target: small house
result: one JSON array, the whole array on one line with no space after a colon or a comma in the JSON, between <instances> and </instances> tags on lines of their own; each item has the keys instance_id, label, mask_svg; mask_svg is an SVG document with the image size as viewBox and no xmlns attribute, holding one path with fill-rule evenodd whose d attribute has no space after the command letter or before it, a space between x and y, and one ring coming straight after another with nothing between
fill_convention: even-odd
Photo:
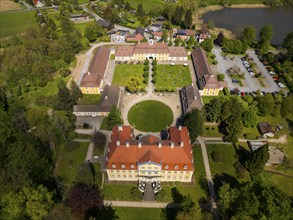
<instances>
[{"instance_id":1,"label":"small house","mask_svg":"<svg viewBox=\"0 0 293 220\"><path fill-rule=\"evenodd\" d=\"M96 22L104 28L108 30L112 30L114 27L114 23L104 20L100 19Z\"/></svg>"},{"instance_id":2,"label":"small house","mask_svg":"<svg viewBox=\"0 0 293 220\"><path fill-rule=\"evenodd\" d=\"M202 28L199 35L198 34L198 39L199 43L200 43L206 39L210 38L212 36L207 32L209 31L205 28Z\"/></svg>"},{"instance_id":3,"label":"small house","mask_svg":"<svg viewBox=\"0 0 293 220\"><path fill-rule=\"evenodd\" d=\"M39 8L44 7L45 3L45 1L43 0L34 0L33 2L35 7Z\"/></svg>"},{"instance_id":4,"label":"small house","mask_svg":"<svg viewBox=\"0 0 293 220\"><path fill-rule=\"evenodd\" d=\"M260 122L257 127L258 127L258 129L261 135L266 138L267 137L274 137L274 132L271 126L268 122Z\"/></svg>"},{"instance_id":5,"label":"small house","mask_svg":"<svg viewBox=\"0 0 293 220\"><path fill-rule=\"evenodd\" d=\"M138 42L143 40L144 38L144 28L140 27L138 27L135 31L135 33L134 34L130 34L126 36L126 41L131 42Z\"/></svg>"}]
</instances>

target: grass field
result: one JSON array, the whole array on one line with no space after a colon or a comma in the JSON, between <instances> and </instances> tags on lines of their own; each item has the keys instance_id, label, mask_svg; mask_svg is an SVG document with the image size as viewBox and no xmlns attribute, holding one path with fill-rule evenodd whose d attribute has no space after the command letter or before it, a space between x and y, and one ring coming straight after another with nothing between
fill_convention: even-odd
<instances>
[{"instance_id":1,"label":"grass field","mask_svg":"<svg viewBox=\"0 0 293 220\"><path fill-rule=\"evenodd\" d=\"M293 178L286 177L284 176L273 174L271 174L271 179L273 183L277 186L279 186L277 187L288 195L292 197L293 197Z\"/></svg>"},{"instance_id":2,"label":"grass field","mask_svg":"<svg viewBox=\"0 0 293 220\"><path fill-rule=\"evenodd\" d=\"M173 119L173 115L172 111L168 106L161 102L155 101L143 101L133 106L130 110L128 114L128 119L130 124L134 126L135 124L135 128L141 131L152 132L157 132L162 130L169 126L172 123Z\"/></svg>"},{"instance_id":3,"label":"grass field","mask_svg":"<svg viewBox=\"0 0 293 220\"><path fill-rule=\"evenodd\" d=\"M130 81L131 78L137 77L143 79L143 71L144 65L142 64L135 64L131 65L125 64L120 64L116 65L113 81L112 83L115 85L120 86L126 86L127 82Z\"/></svg>"},{"instance_id":4,"label":"grass field","mask_svg":"<svg viewBox=\"0 0 293 220\"><path fill-rule=\"evenodd\" d=\"M221 137L224 135L220 133L219 132L218 127L216 126L204 126L204 136L213 137Z\"/></svg>"},{"instance_id":5,"label":"grass field","mask_svg":"<svg viewBox=\"0 0 293 220\"><path fill-rule=\"evenodd\" d=\"M8 37L12 36L26 32L28 28L38 27L37 26L37 24L34 11L29 11L27 12L21 12L5 14L0 14L0 38Z\"/></svg>"},{"instance_id":6,"label":"grass field","mask_svg":"<svg viewBox=\"0 0 293 220\"><path fill-rule=\"evenodd\" d=\"M263 4L263 1L261 0L230 0L229 3L230 4ZM219 3L219 1L217 0L208 0L205 2L209 5L218 5Z\"/></svg>"},{"instance_id":7,"label":"grass field","mask_svg":"<svg viewBox=\"0 0 293 220\"><path fill-rule=\"evenodd\" d=\"M0 3L0 12L9 11L22 9L24 7L21 4L17 3L12 0L1 0Z\"/></svg>"},{"instance_id":8,"label":"grass field","mask_svg":"<svg viewBox=\"0 0 293 220\"><path fill-rule=\"evenodd\" d=\"M235 149L234 149L233 145L219 144L207 144L207 149L211 171L213 178L215 182L215 185L220 184L221 179L215 180L216 175L220 175L223 180L224 181L232 183L234 179L240 182L244 181L248 181L250 179L249 174L248 172L245 172L245 176L242 180L238 179L237 180L235 168L233 166L237 161ZM213 151L217 151L221 155L221 159L220 162L214 162L211 155Z\"/></svg>"},{"instance_id":9,"label":"grass field","mask_svg":"<svg viewBox=\"0 0 293 220\"><path fill-rule=\"evenodd\" d=\"M138 201L140 200L131 196L131 192L132 188L136 188L138 186L135 184L130 184L124 183L126 184L106 184L103 189L103 193L105 201L106 200L119 200L130 201L134 201L134 200Z\"/></svg>"},{"instance_id":10,"label":"grass field","mask_svg":"<svg viewBox=\"0 0 293 220\"><path fill-rule=\"evenodd\" d=\"M70 146L66 146L62 145L59 154L60 154L59 163L56 173L56 175L61 177L63 181L67 184L73 183L75 181L79 166L83 164L84 163L89 143L78 143L81 145L78 147L70 150Z\"/></svg>"},{"instance_id":11,"label":"grass field","mask_svg":"<svg viewBox=\"0 0 293 220\"><path fill-rule=\"evenodd\" d=\"M191 84L192 82L190 75L189 68L182 65L177 65L173 66L167 65L157 65L157 73L155 86L157 89L161 87L165 88L169 86L178 87L182 87Z\"/></svg>"},{"instance_id":12,"label":"grass field","mask_svg":"<svg viewBox=\"0 0 293 220\"><path fill-rule=\"evenodd\" d=\"M89 3L89 0L78 0L78 3L81 4Z\"/></svg>"},{"instance_id":13,"label":"grass field","mask_svg":"<svg viewBox=\"0 0 293 220\"><path fill-rule=\"evenodd\" d=\"M160 217L162 211L161 209L151 208L144 208L126 207L115 207L116 213L120 220L136 220L140 219L147 220L158 220L162 219Z\"/></svg>"},{"instance_id":14,"label":"grass field","mask_svg":"<svg viewBox=\"0 0 293 220\"><path fill-rule=\"evenodd\" d=\"M144 10L149 11L150 11L155 8L162 8L164 5L165 4L164 1L160 0L150 0L146 1L142 0L128 0L129 4L134 8L136 9L138 5L138 4L142 3Z\"/></svg>"},{"instance_id":15,"label":"grass field","mask_svg":"<svg viewBox=\"0 0 293 220\"><path fill-rule=\"evenodd\" d=\"M83 94L83 96L78 102L79 105L98 105L100 101L101 95L93 94Z\"/></svg>"}]
</instances>

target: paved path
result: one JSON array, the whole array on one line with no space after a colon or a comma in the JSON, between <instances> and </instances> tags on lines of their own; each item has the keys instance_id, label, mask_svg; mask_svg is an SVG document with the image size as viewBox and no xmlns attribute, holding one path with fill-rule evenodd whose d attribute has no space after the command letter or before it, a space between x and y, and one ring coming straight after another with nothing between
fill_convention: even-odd
<instances>
[{"instance_id":1,"label":"paved path","mask_svg":"<svg viewBox=\"0 0 293 220\"><path fill-rule=\"evenodd\" d=\"M216 196L214 188L213 181L210 169L208 157L205 142L205 138L199 137L197 139L199 142L201 146L202 154L204 162L205 169L207 181L208 181L208 185L210 193L210 197L211 201L212 210L216 219L217 219L217 215L218 211L217 212Z\"/></svg>"},{"instance_id":2,"label":"paved path","mask_svg":"<svg viewBox=\"0 0 293 220\"><path fill-rule=\"evenodd\" d=\"M104 204L106 205L110 205L114 207L134 207L151 208L176 208L179 206L176 204L172 203L154 202L150 202L142 201L144 202L136 201L118 201L108 200L104 200Z\"/></svg>"},{"instance_id":3,"label":"paved path","mask_svg":"<svg viewBox=\"0 0 293 220\"><path fill-rule=\"evenodd\" d=\"M85 160L85 162L90 161L94 158L93 157L94 143L92 142L91 141L88 147L87 154Z\"/></svg>"}]
</instances>

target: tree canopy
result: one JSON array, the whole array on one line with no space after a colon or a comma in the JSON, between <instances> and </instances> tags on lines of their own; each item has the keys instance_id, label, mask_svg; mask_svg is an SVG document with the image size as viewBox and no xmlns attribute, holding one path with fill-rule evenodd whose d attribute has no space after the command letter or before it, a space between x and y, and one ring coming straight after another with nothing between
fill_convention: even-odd
<instances>
[{"instance_id":1,"label":"tree canopy","mask_svg":"<svg viewBox=\"0 0 293 220\"><path fill-rule=\"evenodd\" d=\"M184 118L184 125L188 128L191 141L194 142L198 136L203 134L203 125L204 119L202 113L197 109L193 109L189 112L188 112Z\"/></svg>"}]
</instances>

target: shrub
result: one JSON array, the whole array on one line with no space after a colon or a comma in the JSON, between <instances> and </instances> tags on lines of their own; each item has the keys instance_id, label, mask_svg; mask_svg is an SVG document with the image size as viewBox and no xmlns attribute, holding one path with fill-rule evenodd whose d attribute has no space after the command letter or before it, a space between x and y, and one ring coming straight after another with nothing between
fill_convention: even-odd
<instances>
[{"instance_id":1,"label":"shrub","mask_svg":"<svg viewBox=\"0 0 293 220\"><path fill-rule=\"evenodd\" d=\"M144 65L147 65L145 66L149 65L149 60L145 60Z\"/></svg>"},{"instance_id":2,"label":"shrub","mask_svg":"<svg viewBox=\"0 0 293 220\"><path fill-rule=\"evenodd\" d=\"M211 62L213 63L211 64L217 65L219 63L215 60Z\"/></svg>"},{"instance_id":3,"label":"shrub","mask_svg":"<svg viewBox=\"0 0 293 220\"><path fill-rule=\"evenodd\" d=\"M146 65L144 68L144 71L149 71L149 66Z\"/></svg>"},{"instance_id":4,"label":"shrub","mask_svg":"<svg viewBox=\"0 0 293 220\"><path fill-rule=\"evenodd\" d=\"M146 79L147 78L149 77L149 72L145 71L143 75Z\"/></svg>"},{"instance_id":5,"label":"shrub","mask_svg":"<svg viewBox=\"0 0 293 220\"><path fill-rule=\"evenodd\" d=\"M211 155L214 162L219 163L221 160L221 154L217 151L213 151Z\"/></svg>"},{"instance_id":6,"label":"shrub","mask_svg":"<svg viewBox=\"0 0 293 220\"><path fill-rule=\"evenodd\" d=\"M155 66L157 65L157 60L153 60L152 65Z\"/></svg>"},{"instance_id":7,"label":"shrub","mask_svg":"<svg viewBox=\"0 0 293 220\"><path fill-rule=\"evenodd\" d=\"M59 70L61 71L59 72L61 76L66 77L70 75L71 73L71 71L67 69L61 69L63 70Z\"/></svg>"},{"instance_id":8,"label":"shrub","mask_svg":"<svg viewBox=\"0 0 293 220\"><path fill-rule=\"evenodd\" d=\"M245 175L246 170L241 164L238 160L233 166L234 166L236 172L237 178L242 179L246 176Z\"/></svg>"},{"instance_id":9,"label":"shrub","mask_svg":"<svg viewBox=\"0 0 293 220\"><path fill-rule=\"evenodd\" d=\"M157 66L153 66L152 70L155 71L157 71Z\"/></svg>"}]
</instances>

